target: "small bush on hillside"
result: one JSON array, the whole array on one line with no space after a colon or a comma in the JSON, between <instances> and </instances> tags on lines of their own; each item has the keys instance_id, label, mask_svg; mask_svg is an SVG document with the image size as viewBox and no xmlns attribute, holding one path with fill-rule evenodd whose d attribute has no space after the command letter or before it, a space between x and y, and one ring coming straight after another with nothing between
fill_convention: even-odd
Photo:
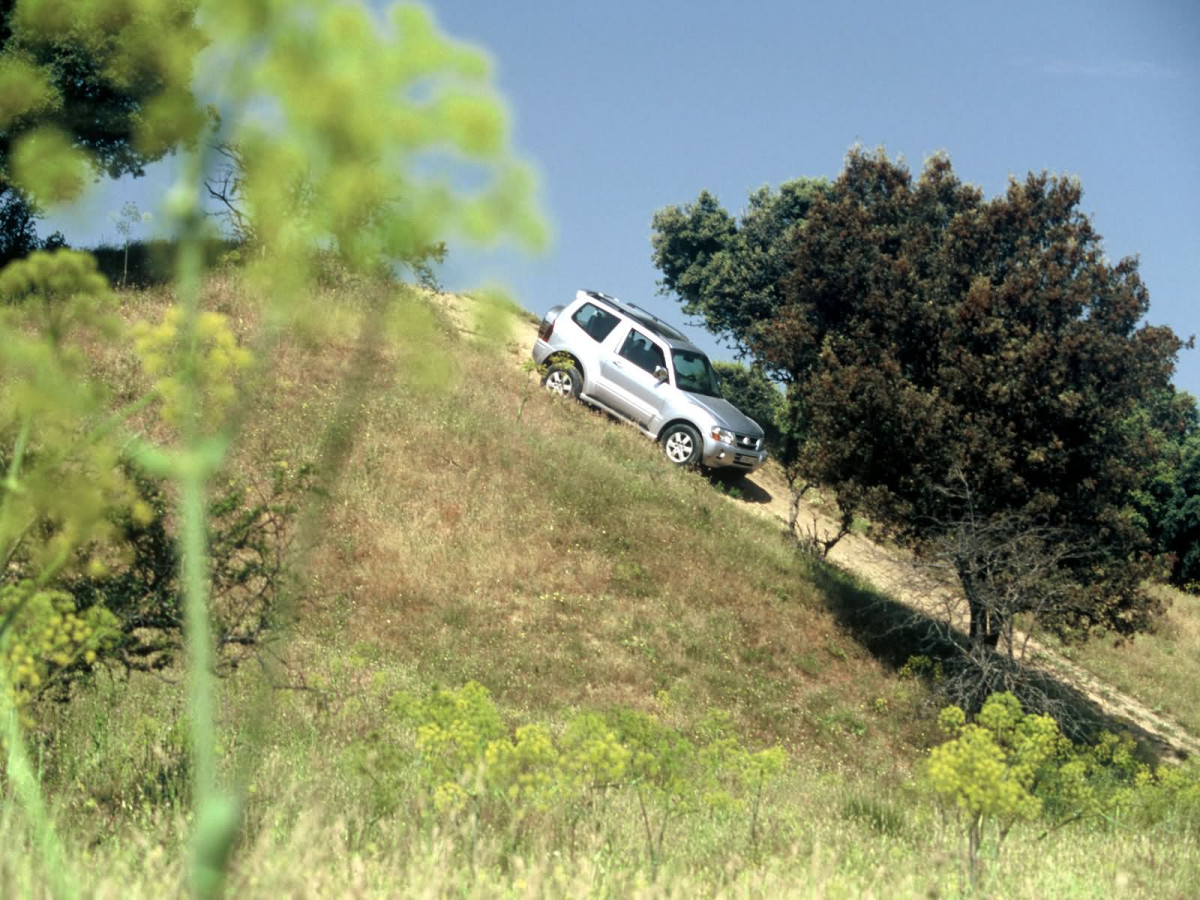
<instances>
[{"instance_id":1,"label":"small bush on hillside","mask_svg":"<svg viewBox=\"0 0 1200 900\"><path fill-rule=\"evenodd\" d=\"M127 467L126 476L137 498L127 506L110 510L105 542L94 541L72 551L74 560L50 586L38 584L32 551L18 545L0 581L0 620L4 623L6 642L0 656L7 678L9 699L30 725L33 701L46 694L65 699L73 682L99 665L114 663L127 669L160 670L172 664L184 646L184 617L179 580L180 556L166 496L158 482ZM266 485L232 483L215 495L209 509L210 587L219 668L234 666L247 655L259 651L273 628L287 616L294 518L312 483L310 469L276 464Z\"/></svg>"},{"instance_id":2,"label":"small bush on hillside","mask_svg":"<svg viewBox=\"0 0 1200 900\"><path fill-rule=\"evenodd\" d=\"M312 489L312 471L304 465L293 468L282 462L273 465L264 483L229 482L223 491L215 493L208 512L208 543L210 555L210 590L215 645L221 653L216 665L223 669L258 651L271 632L288 615L295 519L301 506ZM167 498L158 482L131 469L129 476L140 497L131 509L114 512L114 523L121 538L113 564L68 580L64 585L81 611L107 610L111 616L111 635L100 655L130 669L159 670L172 663L183 647L184 614L179 580L180 554Z\"/></svg>"},{"instance_id":3,"label":"small bush on hillside","mask_svg":"<svg viewBox=\"0 0 1200 900\"><path fill-rule=\"evenodd\" d=\"M89 378L81 348L87 341L112 335L120 328L112 312L116 301L90 256L61 249L54 253L36 252L0 272L0 473L0 603L5 607L0 625L6 686L0 692L23 713L29 700L60 674L88 664L111 646L115 621L103 607L80 609L63 583L64 579L93 576L105 570L105 553L114 553L120 542L110 515L117 510L129 513L136 507L136 492L118 466L120 451L96 411L106 392Z\"/></svg>"},{"instance_id":4,"label":"small bush on hillside","mask_svg":"<svg viewBox=\"0 0 1200 900\"><path fill-rule=\"evenodd\" d=\"M30 703L55 679L76 668L91 667L100 655L108 653L118 640L118 621L109 610L100 605L85 609L78 608L70 594L57 590L40 588L35 582L25 579L14 583L0 584L0 619L6 623L6 643L0 655L0 663L3 667L9 703L23 714L26 724L30 724L28 712Z\"/></svg>"},{"instance_id":5,"label":"small bush on hillside","mask_svg":"<svg viewBox=\"0 0 1200 900\"><path fill-rule=\"evenodd\" d=\"M1039 819L1050 831L1089 818L1115 823L1128 818L1157 821L1170 817L1190 831L1200 824L1200 769L1152 768L1139 759L1133 738L1106 733L1092 746L1076 745L1062 735L1057 722L1048 716L1025 713L1018 699L1008 692L990 695L972 723L956 705L943 709L938 722L951 739L932 750L926 771L931 789L960 814L967 839L967 855L973 872L978 874L981 850L990 842L998 850L1014 826Z\"/></svg>"},{"instance_id":6,"label":"small bush on hillside","mask_svg":"<svg viewBox=\"0 0 1200 900\"><path fill-rule=\"evenodd\" d=\"M70 251L37 254L6 269L0 282L0 325L9 327L0 360L0 435L0 469L7 473L0 513L0 609L9 700L27 716L29 701L52 689L62 698L74 679L105 660L118 659L129 668L159 669L168 664L182 645L183 617L176 529L162 485L131 462L141 443L115 437L114 421L103 416L106 392L89 377L82 348L88 340L123 332L112 311L116 301L91 257ZM292 518L311 481L308 471L278 466L266 476L270 483L256 491L230 483L209 502L210 587L219 649L254 647L277 617L288 568ZM180 338L178 315L168 315L160 324L136 323L130 332L153 387L133 406L156 406L166 426L177 428L185 407L213 428L227 420L250 355L240 347L225 317L206 311L200 318L194 343ZM193 351L203 357L203 370L197 374L183 357ZM193 404L180 399L194 388Z\"/></svg>"},{"instance_id":7,"label":"small bush on hillside","mask_svg":"<svg viewBox=\"0 0 1200 900\"><path fill-rule=\"evenodd\" d=\"M63 250L33 255L6 268L0 281L0 326L7 328L0 364L0 468L7 473L0 510L0 606L9 699L26 714L30 700L52 689L63 698L74 679L106 660L118 660L128 668L160 669L170 662L183 645L183 609L177 528L163 484L131 462L144 448L140 438L117 437L117 417L106 416L107 392L89 375L84 349L90 339L130 336L152 388L130 406L156 409L164 425L176 432L187 415L211 430L227 425L250 355L238 342L226 317L208 310L199 315L192 341L183 337L179 311L171 311L160 323L138 322L126 330L112 312L117 302L90 255ZM282 463L266 474L267 485L226 484L208 503L209 590L215 622L215 642L227 661L256 646L278 615L288 570L293 518L312 481L307 469L290 470ZM199 369L188 362L192 353L202 360Z\"/></svg>"}]
</instances>

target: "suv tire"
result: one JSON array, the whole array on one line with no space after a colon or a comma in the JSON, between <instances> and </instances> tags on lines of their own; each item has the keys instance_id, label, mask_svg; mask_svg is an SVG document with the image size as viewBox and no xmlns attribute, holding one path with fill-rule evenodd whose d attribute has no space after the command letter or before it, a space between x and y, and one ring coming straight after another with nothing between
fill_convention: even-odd
<instances>
[{"instance_id":1,"label":"suv tire","mask_svg":"<svg viewBox=\"0 0 1200 900\"><path fill-rule=\"evenodd\" d=\"M582 376L578 369L572 363L554 363L550 368L543 380L543 386L552 393L565 397L579 399L583 381Z\"/></svg>"},{"instance_id":2,"label":"suv tire","mask_svg":"<svg viewBox=\"0 0 1200 900\"><path fill-rule=\"evenodd\" d=\"M690 425L680 423L668 427L661 436L661 443L665 454L670 461L680 467L693 467L698 464L702 453L703 447L700 435L696 429Z\"/></svg>"}]
</instances>

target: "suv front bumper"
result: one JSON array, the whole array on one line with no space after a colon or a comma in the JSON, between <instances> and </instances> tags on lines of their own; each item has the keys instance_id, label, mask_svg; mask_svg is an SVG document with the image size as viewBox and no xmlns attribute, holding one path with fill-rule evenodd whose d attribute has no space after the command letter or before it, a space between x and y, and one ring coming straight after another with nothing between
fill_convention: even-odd
<instances>
[{"instance_id":1,"label":"suv front bumper","mask_svg":"<svg viewBox=\"0 0 1200 900\"><path fill-rule=\"evenodd\" d=\"M704 449L702 460L703 465L709 468L730 468L747 474L756 471L766 462L768 455L767 450L751 450L737 447L726 442L706 437L704 441Z\"/></svg>"}]
</instances>

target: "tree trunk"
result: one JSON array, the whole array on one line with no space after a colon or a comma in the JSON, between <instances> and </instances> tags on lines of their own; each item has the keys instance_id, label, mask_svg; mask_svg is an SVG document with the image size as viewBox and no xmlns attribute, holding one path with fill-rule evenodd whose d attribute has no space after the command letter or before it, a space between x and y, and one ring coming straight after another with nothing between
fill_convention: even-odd
<instances>
[{"instance_id":1,"label":"tree trunk","mask_svg":"<svg viewBox=\"0 0 1200 900\"><path fill-rule=\"evenodd\" d=\"M997 648L1005 621L999 611L993 609L980 597L976 579L961 566L958 573L968 605L970 618L968 635L973 650L984 648L992 651Z\"/></svg>"}]
</instances>

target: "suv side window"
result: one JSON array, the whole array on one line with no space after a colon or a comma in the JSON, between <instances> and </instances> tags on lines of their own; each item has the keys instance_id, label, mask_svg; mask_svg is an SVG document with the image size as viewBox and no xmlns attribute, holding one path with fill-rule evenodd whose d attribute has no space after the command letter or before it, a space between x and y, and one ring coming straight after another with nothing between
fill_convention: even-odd
<instances>
[{"instance_id":1,"label":"suv side window","mask_svg":"<svg viewBox=\"0 0 1200 900\"><path fill-rule=\"evenodd\" d=\"M572 317L573 321L590 337L597 342L602 342L613 330L619 322L618 317L589 303L585 303Z\"/></svg>"},{"instance_id":2,"label":"suv side window","mask_svg":"<svg viewBox=\"0 0 1200 900\"><path fill-rule=\"evenodd\" d=\"M620 356L628 360L649 373L653 373L655 368L659 366L665 367L665 357L661 348L635 329L631 329L626 339L618 352Z\"/></svg>"}]
</instances>

